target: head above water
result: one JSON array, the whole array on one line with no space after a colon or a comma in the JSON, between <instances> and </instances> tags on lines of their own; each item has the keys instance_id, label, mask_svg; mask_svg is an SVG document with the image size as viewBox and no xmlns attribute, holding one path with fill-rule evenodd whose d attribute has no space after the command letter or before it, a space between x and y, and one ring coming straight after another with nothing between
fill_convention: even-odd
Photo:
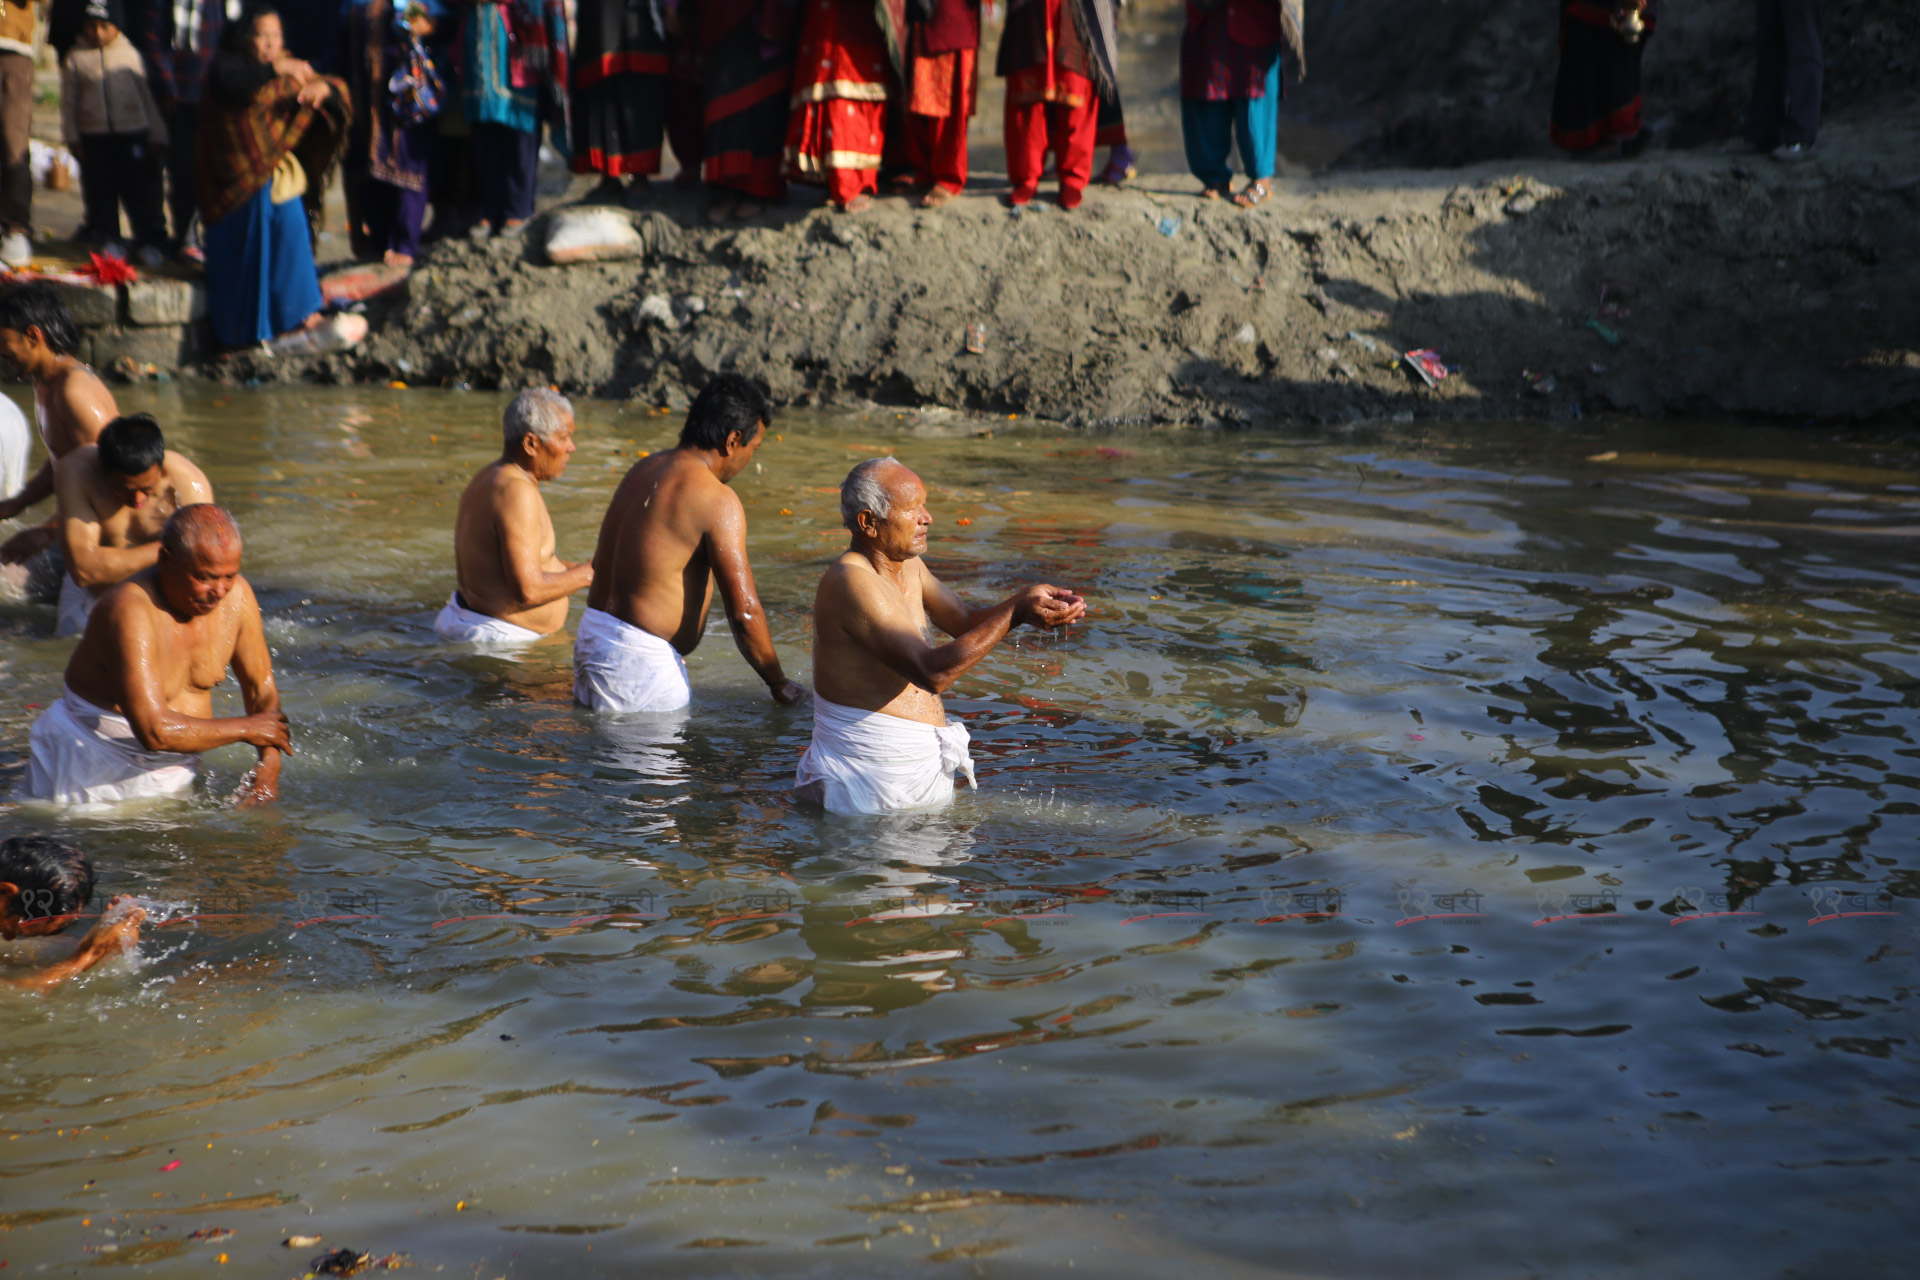
<instances>
[{"instance_id":1,"label":"head above water","mask_svg":"<svg viewBox=\"0 0 1920 1280\"><path fill-rule=\"evenodd\" d=\"M573 438L575 423L572 407L567 398L548 388L532 388L520 392L509 405L503 416L503 460L523 466L538 479L553 479L564 471L568 459L575 449Z\"/></svg>"},{"instance_id":2,"label":"head above water","mask_svg":"<svg viewBox=\"0 0 1920 1280\"><path fill-rule=\"evenodd\" d=\"M924 553L931 516L927 513L925 485L913 471L892 457L879 457L858 463L843 481L840 492L841 515L857 547L877 550L894 559L906 559Z\"/></svg>"},{"instance_id":3,"label":"head above water","mask_svg":"<svg viewBox=\"0 0 1920 1280\"><path fill-rule=\"evenodd\" d=\"M52 285L44 281L33 281L0 290L0 352L25 373L44 356L71 356L77 348L79 335L71 314Z\"/></svg>"},{"instance_id":4,"label":"head above water","mask_svg":"<svg viewBox=\"0 0 1920 1280\"><path fill-rule=\"evenodd\" d=\"M738 373L722 373L711 380L692 403L679 438L679 447L726 453L730 449L751 449L772 420L770 405L764 393L755 383Z\"/></svg>"},{"instance_id":5,"label":"head above water","mask_svg":"<svg viewBox=\"0 0 1920 1280\"><path fill-rule=\"evenodd\" d=\"M158 574L165 603L178 614L194 617L206 615L219 605L239 579L243 543L236 523L225 508L207 502L180 507L168 520L161 534Z\"/></svg>"},{"instance_id":6,"label":"head above water","mask_svg":"<svg viewBox=\"0 0 1920 1280\"><path fill-rule=\"evenodd\" d=\"M104 428L97 442L98 456L108 483L124 505L139 508L158 493L165 484L164 464L166 452L164 436L156 420L150 415L142 413L116 418Z\"/></svg>"},{"instance_id":7,"label":"head above water","mask_svg":"<svg viewBox=\"0 0 1920 1280\"><path fill-rule=\"evenodd\" d=\"M79 912L90 902L96 881L91 861L81 849L47 837L10 837L0 842L0 937L12 938L56 931L66 923L62 918Z\"/></svg>"}]
</instances>

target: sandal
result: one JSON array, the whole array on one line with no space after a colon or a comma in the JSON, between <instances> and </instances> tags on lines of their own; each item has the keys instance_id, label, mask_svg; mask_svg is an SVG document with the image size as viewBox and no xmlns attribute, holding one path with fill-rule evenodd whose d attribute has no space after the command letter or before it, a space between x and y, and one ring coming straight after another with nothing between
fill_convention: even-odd
<instances>
[{"instance_id":1,"label":"sandal","mask_svg":"<svg viewBox=\"0 0 1920 1280\"><path fill-rule=\"evenodd\" d=\"M1235 205L1242 209L1251 209L1267 200L1272 193L1265 180L1254 180L1237 195L1232 198Z\"/></svg>"}]
</instances>

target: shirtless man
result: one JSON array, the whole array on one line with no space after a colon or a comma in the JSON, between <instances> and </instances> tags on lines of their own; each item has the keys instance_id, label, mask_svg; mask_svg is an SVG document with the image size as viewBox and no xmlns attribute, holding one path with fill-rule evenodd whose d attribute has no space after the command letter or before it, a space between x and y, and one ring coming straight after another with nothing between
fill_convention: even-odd
<instances>
[{"instance_id":1,"label":"shirtless man","mask_svg":"<svg viewBox=\"0 0 1920 1280\"><path fill-rule=\"evenodd\" d=\"M591 564L559 560L555 555L556 537L538 484L561 476L575 448L571 403L551 389L523 390L510 404L503 418L504 449L501 457L481 470L463 491L455 520L457 588L435 621L435 632L444 639L494 646L524 644L559 630L566 622L569 596L593 581Z\"/></svg>"},{"instance_id":2,"label":"shirtless man","mask_svg":"<svg viewBox=\"0 0 1920 1280\"><path fill-rule=\"evenodd\" d=\"M259 749L259 762L241 788L240 805L276 800L282 754L290 751L287 719L281 712L257 601L240 571L242 547L239 531L226 510L208 503L181 507L163 527L157 563L102 594L66 669L64 694L33 725L24 792L28 798L82 805L180 793L195 782L201 752L243 741ZM247 714L214 718L211 691L232 666Z\"/></svg>"},{"instance_id":3,"label":"shirtless man","mask_svg":"<svg viewBox=\"0 0 1920 1280\"><path fill-rule=\"evenodd\" d=\"M951 801L956 769L974 781L965 726L948 720L940 695L1019 624L1049 629L1073 623L1085 614L1085 600L1071 591L1043 584L1030 585L995 606L972 609L933 575L922 560L931 518L922 481L907 466L887 457L857 464L841 486L841 512L851 534L850 547L826 572L815 596L813 661L815 717L811 744L800 760L795 781L801 795L837 813L874 813L941 806ZM926 639L929 620L954 640L936 647Z\"/></svg>"},{"instance_id":4,"label":"shirtless man","mask_svg":"<svg viewBox=\"0 0 1920 1280\"><path fill-rule=\"evenodd\" d=\"M100 434L96 444L78 446L55 464L58 530L68 569L60 592L57 637L79 635L96 598L107 589L158 561L160 533L168 519L180 506L213 501L211 486L197 466L167 449L161 429L149 414L115 418Z\"/></svg>"},{"instance_id":5,"label":"shirtless man","mask_svg":"<svg viewBox=\"0 0 1920 1280\"><path fill-rule=\"evenodd\" d=\"M772 414L764 395L740 374L720 374L703 390L690 409L676 448L649 457L633 465L612 497L598 537L587 610L578 627L575 648L575 697L585 707L613 712L670 711L686 706L691 694L683 656L694 649L703 634L715 579L737 647L778 703L791 706L806 691L785 678L757 594L746 551L744 509L727 484L748 465L764 438Z\"/></svg>"},{"instance_id":6,"label":"shirtless man","mask_svg":"<svg viewBox=\"0 0 1920 1280\"><path fill-rule=\"evenodd\" d=\"M54 463L77 447L95 443L105 425L119 415L114 398L94 372L75 357L79 331L52 285L39 280L0 290L0 353L34 388L35 414L48 457L20 491L0 499L0 519L14 518L54 493ZM0 545L0 564L21 564L56 544L57 521L25 530Z\"/></svg>"}]
</instances>

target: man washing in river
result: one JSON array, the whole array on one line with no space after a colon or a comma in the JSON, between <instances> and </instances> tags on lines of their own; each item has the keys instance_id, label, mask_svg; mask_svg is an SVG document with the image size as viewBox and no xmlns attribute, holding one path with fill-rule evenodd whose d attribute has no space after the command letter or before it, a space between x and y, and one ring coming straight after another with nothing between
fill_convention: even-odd
<instances>
[{"instance_id":1,"label":"man washing in river","mask_svg":"<svg viewBox=\"0 0 1920 1280\"><path fill-rule=\"evenodd\" d=\"M688 705L691 692L683 656L695 648L703 633L716 579L737 648L779 704L792 705L806 692L784 676L757 593L746 550L744 506L727 485L748 465L764 438L772 414L764 395L742 376L721 373L695 398L676 447L636 462L613 495L598 537L588 609L578 627L575 648L575 696L584 707L613 712L668 712Z\"/></svg>"},{"instance_id":2,"label":"man washing in river","mask_svg":"<svg viewBox=\"0 0 1920 1280\"><path fill-rule=\"evenodd\" d=\"M275 800L282 754L290 751L287 719L281 711L258 606L249 583L240 574L242 539L229 513L209 503L177 510L163 529L157 563L101 595L67 666L63 694L33 725L24 793L29 798L79 805L175 794L192 787L202 752L242 741L259 749L259 762L242 787L242 806ZM213 717L211 691L232 666L247 714L235 717Z\"/></svg>"},{"instance_id":3,"label":"man washing in river","mask_svg":"<svg viewBox=\"0 0 1920 1280\"><path fill-rule=\"evenodd\" d=\"M1086 601L1076 593L1044 584L1031 584L997 605L972 609L930 572L923 560L931 518L924 484L910 469L888 457L857 464L841 486L841 511L852 545L826 572L816 594L814 618L814 724L811 745L799 761L795 784L801 795L836 813L859 814L937 807L951 802L955 770L974 780L965 727L948 719L940 696L1019 624L1051 629L1072 623L1085 615ZM936 648L925 638L929 620L954 639Z\"/></svg>"},{"instance_id":4,"label":"man washing in river","mask_svg":"<svg viewBox=\"0 0 1920 1280\"><path fill-rule=\"evenodd\" d=\"M95 875L91 859L79 848L50 838L29 836L0 839L0 940L50 938L66 929L93 898ZM117 897L70 954L23 975L0 975L0 985L40 994L103 961L137 946L145 910Z\"/></svg>"},{"instance_id":5,"label":"man washing in river","mask_svg":"<svg viewBox=\"0 0 1920 1280\"><path fill-rule=\"evenodd\" d=\"M56 636L80 635L95 599L109 587L158 562L159 538L165 523L180 507L214 500L209 482L197 466L166 448L161 428L149 414L116 417L100 434L97 444L80 446L58 461L55 470L59 534L68 569L61 587Z\"/></svg>"},{"instance_id":6,"label":"man washing in river","mask_svg":"<svg viewBox=\"0 0 1920 1280\"><path fill-rule=\"evenodd\" d=\"M55 493L54 464L79 446L94 444L104 427L119 414L114 398L94 372L74 355L79 339L78 328L51 283L34 281L0 291L0 355L33 384L37 425L49 456L19 492L0 499L0 519L13 518ZM56 545L57 520L25 530L0 545L0 564L22 564Z\"/></svg>"},{"instance_id":7,"label":"man washing in river","mask_svg":"<svg viewBox=\"0 0 1920 1280\"><path fill-rule=\"evenodd\" d=\"M574 450L574 419L570 403L555 391L529 388L514 398L503 417L504 448L501 457L480 471L463 492L455 521L457 588L435 621L435 632L444 639L497 647L524 644L559 630L566 622L569 596L593 581L592 564L557 559L553 526L538 485L561 476Z\"/></svg>"}]
</instances>

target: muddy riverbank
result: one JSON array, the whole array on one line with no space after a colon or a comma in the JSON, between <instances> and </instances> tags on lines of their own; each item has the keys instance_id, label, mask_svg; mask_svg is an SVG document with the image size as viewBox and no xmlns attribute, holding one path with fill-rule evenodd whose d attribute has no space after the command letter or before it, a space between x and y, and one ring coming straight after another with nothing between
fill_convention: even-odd
<instances>
[{"instance_id":1,"label":"muddy riverbank","mask_svg":"<svg viewBox=\"0 0 1920 1280\"><path fill-rule=\"evenodd\" d=\"M641 261L547 266L538 227L523 241L436 245L403 287L368 304L374 332L359 351L305 363L244 356L208 368L222 380L402 381L414 385L556 384L569 391L679 405L714 372L732 367L761 379L783 405L881 404L1035 416L1078 424L1233 424L1404 416L1570 418L1593 413L1754 415L1783 420L1902 420L1920 403L1920 252L1910 231L1920 217L1920 178L1908 157L1920 155L1920 115L1833 130L1815 162L1794 168L1720 152L1661 152L1628 164L1506 163L1443 171L1384 170L1288 181L1251 213L1194 199L1184 178L1147 179L1129 190L1096 190L1079 213L1037 207L1016 217L997 202L994 183L937 213L887 198L865 217L838 216L800 201L753 225L707 226L695 195L661 191L655 210L635 216L650 250ZM1411 348L1434 348L1457 373L1428 388L1394 358ZM966 329L984 326L984 352L966 352Z\"/></svg>"}]
</instances>

